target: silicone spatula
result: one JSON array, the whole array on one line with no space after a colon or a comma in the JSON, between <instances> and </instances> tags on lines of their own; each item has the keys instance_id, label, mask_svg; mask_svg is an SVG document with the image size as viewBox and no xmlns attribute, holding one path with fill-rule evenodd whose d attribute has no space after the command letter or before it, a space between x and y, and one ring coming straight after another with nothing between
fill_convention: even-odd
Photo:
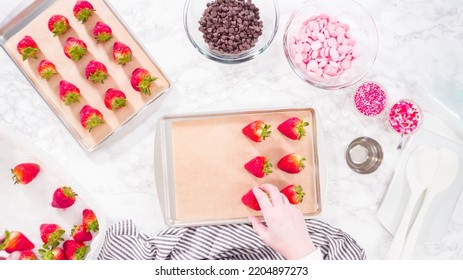
<instances>
[{"instance_id":1,"label":"silicone spatula","mask_svg":"<svg viewBox=\"0 0 463 280\"><path fill-rule=\"evenodd\" d=\"M447 149L441 148L439 151L439 163L434 177L430 186L426 190L422 206L413 224L408 233L402 254L402 258L410 258L414 250L425 218L431 204L437 195L446 190L454 181L458 173L459 167L459 158L457 154Z\"/></svg>"},{"instance_id":2,"label":"silicone spatula","mask_svg":"<svg viewBox=\"0 0 463 280\"><path fill-rule=\"evenodd\" d=\"M402 253L403 247L412 218L418 200L421 195L431 183L437 168L438 158L439 160L439 154L437 150L423 145L413 152L408 160L406 168L406 175L410 191L410 196L397 231L394 236L390 249L386 255L386 259L399 259Z\"/></svg>"}]
</instances>

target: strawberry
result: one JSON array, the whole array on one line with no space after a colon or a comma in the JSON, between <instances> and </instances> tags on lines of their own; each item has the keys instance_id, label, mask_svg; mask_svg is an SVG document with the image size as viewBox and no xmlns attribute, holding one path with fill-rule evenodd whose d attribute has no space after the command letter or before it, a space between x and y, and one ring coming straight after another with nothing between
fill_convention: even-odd
<instances>
[{"instance_id":1,"label":"strawberry","mask_svg":"<svg viewBox=\"0 0 463 280\"><path fill-rule=\"evenodd\" d=\"M7 260L38 260L37 256L36 255L33 251L27 250L29 251L23 251L19 252L17 251L10 254L10 256L8 256Z\"/></svg>"},{"instance_id":2,"label":"strawberry","mask_svg":"<svg viewBox=\"0 0 463 280\"><path fill-rule=\"evenodd\" d=\"M158 79L157 77L153 77L146 69L140 68L136 68L132 73L131 80L131 84L133 88L137 91L142 93L146 95L151 95L150 86L152 82Z\"/></svg>"},{"instance_id":3,"label":"strawberry","mask_svg":"<svg viewBox=\"0 0 463 280\"><path fill-rule=\"evenodd\" d=\"M43 224L40 226L40 230L41 238L44 243L44 248L49 248L53 249L57 247L63 239L62 236L65 232L59 225L55 224Z\"/></svg>"},{"instance_id":4,"label":"strawberry","mask_svg":"<svg viewBox=\"0 0 463 280\"><path fill-rule=\"evenodd\" d=\"M113 36L111 28L106 24L101 21L100 21L98 22L97 22L93 30L93 33L94 37L97 41L97 43L107 42L113 38Z\"/></svg>"},{"instance_id":5,"label":"strawberry","mask_svg":"<svg viewBox=\"0 0 463 280\"><path fill-rule=\"evenodd\" d=\"M87 80L91 81L94 83L104 83L104 82L108 77L108 72L106 67L103 63L93 60L91 61L90 61L86 67L85 73Z\"/></svg>"},{"instance_id":6,"label":"strawberry","mask_svg":"<svg viewBox=\"0 0 463 280\"><path fill-rule=\"evenodd\" d=\"M67 208L73 205L75 202L77 194L74 192L72 188L67 186L63 186L55 190L55 191L53 195L53 199L51 205L56 208L60 208L62 209Z\"/></svg>"},{"instance_id":7,"label":"strawberry","mask_svg":"<svg viewBox=\"0 0 463 280\"><path fill-rule=\"evenodd\" d=\"M256 211L260 211L261 209L259 204L251 188L244 196L243 196L241 200L243 204L251 209Z\"/></svg>"},{"instance_id":8,"label":"strawberry","mask_svg":"<svg viewBox=\"0 0 463 280\"><path fill-rule=\"evenodd\" d=\"M95 10L93 6L87 1L77 1L73 9L73 13L79 22L85 23L92 15Z\"/></svg>"},{"instance_id":9,"label":"strawberry","mask_svg":"<svg viewBox=\"0 0 463 280\"><path fill-rule=\"evenodd\" d=\"M69 30L70 26L68 19L65 16L61 15L54 15L49 19L48 24L48 26L49 30L53 33L53 36L59 36L64 34Z\"/></svg>"},{"instance_id":10,"label":"strawberry","mask_svg":"<svg viewBox=\"0 0 463 280\"><path fill-rule=\"evenodd\" d=\"M278 161L278 166L281 170L291 174L295 174L300 172L304 169L305 165L304 167L303 160L304 162L305 158L297 154L293 153L294 154L289 154L280 159L279 163Z\"/></svg>"},{"instance_id":11,"label":"strawberry","mask_svg":"<svg viewBox=\"0 0 463 280\"><path fill-rule=\"evenodd\" d=\"M270 136L271 132L269 129L270 129L271 125L266 124L262 121L261 120L257 120L257 121L252 122L246 126L242 129L243 134L245 135L253 141L256 142L261 142Z\"/></svg>"},{"instance_id":12,"label":"strawberry","mask_svg":"<svg viewBox=\"0 0 463 280\"><path fill-rule=\"evenodd\" d=\"M34 163L21 163L16 166L12 169L11 170L13 177L14 184L21 184L25 185L29 183L36 178L36 177L40 171L40 167L38 164Z\"/></svg>"},{"instance_id":13,"label":"strawberry","mask_svg":"<svg viewBox=\"0 0 463 280\"><path fill-rule=\"evenodd\" d=\"M84 244L83 242L79 242L74 240L68 240L64 242L63 247L66 258L66 259L71 260L83 260L89 248L89 247Z\"/></svg>"},{"instance_id":14,"label":"strawberry","mask_svg":"<svg viewBox=\"0 0 463 280\"><path fill-rule=\"evenodd\" d=\"M298 204L302 202L305 195L305 193L300 185L288 185L280 191L280 192L286 196L291 204Z\"/></svg>"},{"instance_id":15,"label":"strawberry","mask_svg":"<svg viewBox=\"0 0 463 280\"><path fill-rule=\"evenodd\" d=\"M88 209L84 209L82 213L83 215L83 219L82 221L85 228L87 232L93 231L94 232L100 231L99 230L99 224L97 219L96 216L92 210Z\"/></svg>"},{"instance_id":16,"label":"strawberry","mask_svg":"<svg viewBox=\"0 0 463 280\"><path fill-rule=\"evenodd\" d=\"M278 130L283 134L289 138L293 140L300 140L304 135L305 137L305 129L304 127L309 125L309 123L302 120L297 117L293 117L288 119L282 123L278 126Z\"/></svg>"},{"instance_id":17,"label":"strawberry","mask_svg":"<svg viewBox=\"0 0 463 280\"><path fill-rule=\"evenodd\" d=\"M132 50L126 45L120 42L115 42L113 46L113 58L116 63L121 65L125 65L130 62L132 61Z\"/></svg>"},{"instance_id":18,"label":"strawberry","mask_svg":"<svg viewBox=\"0 0 463 280\"><path fill-rule=\"evenodd\" d=\"M7 260L7 258L0 256L0 260Z\"/></svg>"},{"instance_id":19,"label":"strawberry","mask_svg":"<svg viewBox=\"0 0 463 280\"><path fill-rule=\"evenodd\" d=\"M76 241L85 242L83 241L88 241L92 240L92 235L91 233L87 231L84 225L78 225L80 226L75 225L71 231L71 237Z\"/></svg>"},{"instance_id":20,"label":"strawberry","mask_svg":"<svg viewBox=\"0 0 463 280\"><path fill-rule=\"evenodd\" d=\"M87 46L84 41L71 37L66 40L66 41L64 45L64 52L66 56L72 60L77 62L78 61L87 53Z\"/></svg>"},{"instance_id":21,"label":"strawberry","mask_svg":"<svg viewBox=\"0 0 463 280\"><path fill-rule=\"evenodd\" d=\"M34 249L35 246L25 235L18 231L5 231L5 235L2 237L0 237L0 251L4 249L7 253L11 253L15 251L26 251Z\"/></svg>"},{"instance_id":22,"label":"strawberry","mask_svg":"<svg viewBox=\"0 0 463 280\"><path fill-rule=\"evenodd\" d=\"M51 62L47 60L42 60L39 65L38 68L38 72L40 76L48 81L56 74L58 73L57 70L56 66Z\"/></svg>"},{"instance_id":23,"label":"strawberry","mask_svg":"<svg viewBox=\"0 0 463 280\"><path fill-rule=\"evenodd\" d=\"M38 57L37 55L39 51L38 45L37 44L32 37L28 36L25 36L17 45L17 50L22 56L23 61L24 61L31 57L35 59L39 58Z\"/></svg>"},{"instance_id":24,"label":"strawberry","mask_svg":"<svg viewBox=\"0 0 463 280\"><path fill-rule=\"evenodd\" d=\"M86 105L81 109L80 114L81 125L89 131L89 132L94 128L105 123L102 115L101 112L94 108L88 105Z\"/></svg>"},{"instance_id":25,"label":"strawberry","mask_svg":"<svg viewBox=\"0 0 463 280\"><path fill-rule=\"evenodd\" d=\"M270 173L273 173L271 169L272 165L266 157L262 156L257 156L248 162L244 165L245 169L249 171L250 173L259 178L262 178Z\"/></svg>"},{"instance_id":26,"label":"strawberry","mask_svg":"<svg viewBox=\"0 0 463 280\"><path fill-rule=\"evenodd\" d=\"M79 88L78 88L73 84L67 81L63 80L61 80L59 84L59 96L62 101L68 106L75 103L79 103L80 101L81 94Z\"/></svg>"},{"instance_id":27,"label":"strawberry","mask_svg":"<svg viewBox=\"0 0 463 280\"><path fill-rule=\"evenodd\" d=\"M119 109L127 106L127 100L126 96L122 91L110 88L106 92L104 102L106 107L111 110L115 111Z\"/></svg>"},{"instance_id":28,"label":"strawberry","mask_svg":"<svg viewBox=\"0 0 463 280\"><path fill-rule=\"evenodd\" d=\"M52 249L40 249L38 250L42 260L65 260L65 254L63 249L59 247Z\"/></svg>"}]
</instances>

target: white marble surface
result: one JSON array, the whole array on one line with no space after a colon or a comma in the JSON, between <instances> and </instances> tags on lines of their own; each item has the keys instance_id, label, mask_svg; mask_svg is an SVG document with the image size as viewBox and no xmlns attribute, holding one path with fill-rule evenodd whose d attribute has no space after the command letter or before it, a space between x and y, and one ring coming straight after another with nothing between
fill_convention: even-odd
<instances>
[{"instance_id":1,"label":"white marble surface","mask_svg":"<svg viewBox=\"0 0 463 280\"><path fill-rule=\"evenodd\" d=\"M183 1L141 0L128 1L110 0L115 8L171 78L176 87L163 102L161 108L136 129L119 141L94 153L88 153L83 150L12 62L4 51L0 51L0 120L29 137L53 158L76 176L100 204L112 221L130 218L145 232L154 234L164 227L161 213L158 205L153 168L154 154L153 149L156 121L165 113L199 112L285 106L313 105L319 109L328 147L329 176L327 201L320 219L351 234L366 251L369 259L382 259L392 239L376 218L376 211L393 173L395 162L401 153L394 150L399 138L380 120L362 118L355 112L350 102L351 89L329 92L317 89L301 81L291 70L283 54L282 41L284 26L290 14L302 1L279 1L281 16L280 28L275 40L268 50L254 60L240 65L222 65L208 60L198 53L189 42L183 29L182 19ZM463 7L460 0L441 1L419 0L359 0L371 13L377 24L380 40L378 58L367 78L379 81L388 89L391 99L414 98L421 94L416 88L426 88L430 80L424 78L425 72L436 67L463 82ZM380 141L385 151L385 161L378 171L370 175L360 175L351 171L345 163L343 155L346 145L357 136L369 136ZM463 202L461 199L440 243L428 245L427 257L441 259L463 259ZM0 1L0 19L14 7L16 1Z\"/></svg>"}]
</instances>

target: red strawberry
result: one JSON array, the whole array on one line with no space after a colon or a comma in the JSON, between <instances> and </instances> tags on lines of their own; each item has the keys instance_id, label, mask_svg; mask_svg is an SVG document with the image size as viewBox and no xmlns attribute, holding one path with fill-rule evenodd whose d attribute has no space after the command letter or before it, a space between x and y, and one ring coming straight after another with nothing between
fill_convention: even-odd
<instances>
[{"instance_id":1,"label":"red strawberry","mask_svg":"<svg viewBox=\"0 0 463 280\"><path fill-rule=\"evenodd\" d=\"M2 237L0 237L0 251L4 249L7 253L11 253L15 251L26 251L34 249L35 245L25 236L20 232L18 231L5 231L5 235Z\"/></svg>"},{"instance_id":2,"label":"red strawberry","mask_svg":"<svg viewBox=\"0 0 463 280\"><path fill-rule=\"evenodd\" d=\"M88 209L84 209L82 215L83 213L83 224L87 232L89 232L91 231L95 232L99 231L99 224L97 219L96 216L92 210Z\"/></svg>"},{"instance_id":3,"label":"red strawberry","mask_svg":"<svg viewBox=\"0 0 463 280\"><path fill-rule=\"evenodd\" d=\"M97 22L93 30L93 33L94 37L97 41L97 43L107 42L108 41L113 38L113 36L111 28L106 24L101 21Z\"/></svg>"},{"instance_id":4,"label":"red strawberry","mask_svg":"<svg viewBox=\"0 0 463 280\"><path fill-rule=\"evenodd\" d=\"M25 185L29 183L36 178L36 177L40 171L40 167L38 164L32 163L21 163L16 166L12 169L11 170L13 177L14 184L23 184Z\"/></svg>"},{"instance_id":5,"label":"red strawberry","mask_svg":"<svg viewBox=\"0 0 463 280\"><path fill-rule=\"evenodd\" d=\"M63 35L64 34L69 30L70 26L68 19L65 16L61 15L54 15L49 19L48 23L48 27L49 29L53 34L55 36Z\"/></svg>"},{"instance_id":6,"label":"red strawberry","mask_svg":"<svg viewBox=\"0 0 463 280\"><path fill-rule=\"evenodd\" d=\"M243 196L241 200L243 204L251 209L256 211L260 211L261 209L259 204L251 188L244 196Z\"/></svg>"},{"instance_id":7,"label":"red strawberry","mask_svg":"<svg viewBox=\"0 0 463 280\"><path fill-rule=\"evenodd\" d=\"M93 6L87 1L77 1L73 9L73 13L76 18L77 18L79 22L85 23L92 15L95 10Z\"/></svg>"},{"instance_id":8,"label":"red strawberry","mask_svg":"<svg viewBox=\"0 0 463 280\"><path fill-rule=\"evenodd\" d=\"M122 91L110 88L106 92L104 102L106 107L111 110L115 111L123 107L127 107L127 100L126 96Z\"/></svg>"},{"instance_id":9,"label":"red strawberry","mask_svg":"<svg viewBox=\"0 0 463 280\"><path fill-rule=\"evenodd\" d=\"M37 256L36 255L33 251L27 250L29 251L23 251L19 252L17 251L10 254L10 256L8 256L7 260L38 260Z\"/></svg>"},{"instance_id":10,"label":"red strawberry","mask_svg":"<svg viewBox=\"0 0 463 280\"><path fill-rule=\"evenodd\" d=\"M0 256L0 260L7 260L7 258Z\"/></svg>"},{"instance_id":11,"label":"red strawberry","mask_svg":"<svg viewBox=\"0 0 463 280\"><path fill-rule=\"evenodd\" d=\"M102 115L101 112L88 105L86 105L81 109L80 114L81 125L89 131L89 132L94 128L105 123Z\"/></svg>"},{"instance_id":12,"label":"red strawberry","mask_svg":"<svg viewBox=\"0 0 463 280\"><path fill-rule=\"evenodd\" d=\"M88 241L92 240L92 235L89 231L88 233L84 225L78 225L80 226L75 225L71 231L71 237L76 241L85 242L83 241Z\"/></svg>"},{"instance_id":13,"label":"red strawberry","mask_svg":"<svg viewBox=\"0 0 463 280\"><path fill-rule=\"evenodd\" d=\"M309 125L309 123L302 120L297 117L292 117L282 123L278 126L278 130L283 134L289 138L293 140L300 140L304 135L305 137L305 129L304 127Z\"/></svg>"},{"instance_id":14,"label":"red strawberry","mask_svg":"<svg viewBox=\"0 0 463 280\"><path fill-rule=\"evenodd\" d=\"M262 156L257 156L248 162L244 165L245 169L249 171L250 173L259 178L262 178L270 173L273 173L271 169L272 165L266 157Z\"/></svg>"},{"instance_id":15,"label":"red strawberry","mask_svg":"<svg viewBox=\"0 0 463 280\"><path fill-rule=\"evenodd\" d=\"M301 172L304 168L305 167L303 163L305 159L305 158L297 154L293 153L294 154L289 154L280 159L278 163L278 167L283 171L287 172L288 173L295 174Z\"/></svg>"},{"instance_id":16,"label":"red strawberry","mask_svg":"<svg viewBox=\"0 0 463 280\"><path fill-rule=\"evenodd\" d=\"M43 224L40 226L40 230L41 238L44 243L44 247L52 249L56 248L61 243L59 242L63 241L62 235L66 232L59 225L55 224Z\"/></svg>"},{"instance_id":17,"label":"red strawberry","mask_svg":"<svg viewBox=\"0 0 463 280\"><path fill-rule=\"evenodd\" d=\"M266 124L262 121L258 120L249 124L242 129L243 134L250 138L252 141L257 142L261 142L270 136L271 132L270 130L269 130L271 126L267 124Z\"/></svg>"},{"instance_id":18,"label":"red strawberry","mask_svg":"<svg viewBox=\"0 0 463 280\"><path fill-rule=\"evenodd\" d=\"M103 63L93 60L91 61L90 61L86 67L85 75L86 75L87 80L91 81L94 83L104 83L104 82L108 77L108 72L106 67Z\"/></svg>"},{"instance_id":19,"label":"red strawberry","mask_svg":"<svg viewBox=\"0 0 463 280\"><path fill-rule=\"evenodd\" d=\"M131 84L133 88L137 91L142 93L146 95L151 95L150 86L152 82L158 79L157 77L153 77L146 69L140 68L136 68L132 73L131 80Z\"/></svg>"},{"instance_id":20,"label":"red strawberry","mask_svg":"<svg viewBox=\"0 0 463 280\"><path fill-rule=\"evenodd\" d=\"M71 37L66 40L64 47L64 52L66 56L76 62L80 60L87 52L87 46L84 41Z\"/></svg>"},{"instance_id":21,"label":"red strawberry","mask_svg":"<svg viewBox=\"0 0 463 280\"><path fill-rule=\"evenodd\" d=\"M132 50L126 45L120 42L115 42L113 46L113 58L115 62L121 65L125 65L130 62L132 61Z\"/></svg>"},{"instance_id":22,"label":"red strawberry","mask_svg":"<svg viewBox=\"0 0 463 280\"><path fill-rule=\"evenodd\" d=\"M280 191L280 192L286 196L291 204L298 204L302 202L305 195L305 193L300 185L288 185Z\"/></svg>"},{"instance_id":23,"label":"red strawberry","mask_svg":"<svg viewBox=\"0 0 463 280\"><path fill-rule=\"evenodd\" d=\"M63 247L65 253L66 259L71 260L83 260L89 248L89 247L84 244L83 242L79 242L74 240L68 240L64 242Z\"/></svg>"},{"instance_id":24,"label":"red strawberry","mask_svg":"<svg viewBox=\"0 0 463 280\"><path fill-rule=\"evenodd\" d=\"M59 247L49 250L47 249L40 249L38 250L42 260L65 260L65 254L63 249Z\"/></svg>"},{"instance_id":25,"label":"red strawberry","mask_svg":"<svg viewBox=\"0 0 463 280\"><path fill-rule=\"evenodd\" d=\"M51 205L56 208L67 208L71 206L75 203L77 194L74 192L72 188L67 186L63 186L55 190L54 194L53 195L53 199Z\"/></svg>"},{"instance_id":26,"label":"red strawberry","mask_svg":"<svg viewBox=\"0 0 463 280\"><path fill-rule=\"evenodd\" d=\"M79 88L78 88L73 84L67 81L63 80L61 80L59 84L59 96L62 101L68 106L75 103L79 103L80 101L81 94Z\"/></svg>"},{"instance_id":27,"label":"red strawberry","mask_svg":"<svg viewBox=\"0 0 463 280\"><path fill-rule=\"evenodd\" d=\"M40 76L48 81L56 74L57 74L57 70L55 65L51 62L47 60L42 60L39 65L38 68L38 72Z\"/></svg>"},{"instance_id":28,"label":"red strawberry","mask_svg":"<svg viewBox=\"0 0 463 280\"><path fill-rule=\"evenodd\" d=\"M38 55L39 49L37 44L33 39L33 38L29 36L25 36L22 40L20 40L17 46L17 50L22 56L23 61L27 60L30 57L37 59L38 58L37 53Z\"/></svg>"}]
</instances>

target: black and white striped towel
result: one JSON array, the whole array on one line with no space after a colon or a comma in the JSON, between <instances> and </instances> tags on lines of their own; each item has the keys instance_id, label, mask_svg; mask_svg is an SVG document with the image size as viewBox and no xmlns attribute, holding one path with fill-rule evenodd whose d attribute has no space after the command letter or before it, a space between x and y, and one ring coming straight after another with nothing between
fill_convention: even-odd
<instances>
[{"instance_id":1,"label":"black and white striped towel","mask_svg":"<svg viewBox=\"0 0 463 280\"><path fill-rule=\"evenodd\" d=\"M183 228L169 228L162 231L157 236L149 236L139 232L135 225L129 219L112 225L107 231L104 243L98 259L113 260L199 260L207 259L212 260L275 260L284 259L279 254L264 244L249 224L241 224L206 226ZM306 225L315 245L320 249L326 260L362 260L366 258L364 250L348 234L325 223L315 220L306 220Z\"/></svg>"}]
</instances>

